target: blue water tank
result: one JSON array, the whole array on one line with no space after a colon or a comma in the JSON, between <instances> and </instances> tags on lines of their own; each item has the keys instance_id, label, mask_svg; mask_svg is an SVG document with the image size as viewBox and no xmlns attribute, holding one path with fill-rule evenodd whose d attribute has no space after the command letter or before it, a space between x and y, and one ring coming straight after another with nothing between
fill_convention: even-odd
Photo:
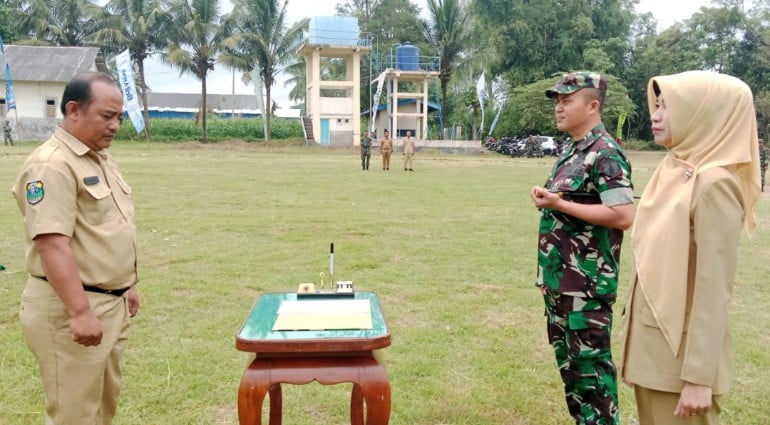
<instances>
[{"instance_id":1,"label":"blue water tank","mask_svg":"<svg viewBox=\"0 0 770 425\"><path fill-rule=\"evenodd\" d=\"M419 48L408 42L405 43L398 46L396 50L396 68L400 70L413 71L419 70Z\"/></svg>"}]
</instances>

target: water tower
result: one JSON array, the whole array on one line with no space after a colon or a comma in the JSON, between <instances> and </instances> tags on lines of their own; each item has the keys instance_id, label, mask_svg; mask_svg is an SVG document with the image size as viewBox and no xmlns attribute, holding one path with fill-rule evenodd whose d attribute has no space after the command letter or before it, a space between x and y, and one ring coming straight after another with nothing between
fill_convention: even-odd
<instances>
[{"instance_id":1,"label":"water tower","mask_svg":"<svg viewBox=\"0 0 770 425\"><path fill-rule=\"evenodd\" d=\"M416 140L427 140L429 105L429 84L438 77L438 58L422 56L418 47L408 42L395 46L395 54L391 48L389 68L388 66L372 84L384 81L387 95L387 117L377 117L373 114L373 123L379 137L384 127L388 129L398 145L406 132L410 131Z\"/></svg>"},{"instance_id":2,"label":"water tower","mask_svg":"<svg viewBox=\"0 0 770 425\"><path fill-rule=\"evenodd\" d=\"M317 16L310 19L308 39L298 52L306 59L306 116L304 120L307 140L324 145L351 145L358 144L361 136L360 121L360 68L361 56L371 50L369 40L360 38L357 18L336 16L331 17ZM322 58L333 58L344 61L345 76L335 79L322 79Z\"/></svg>"}]
</instances>

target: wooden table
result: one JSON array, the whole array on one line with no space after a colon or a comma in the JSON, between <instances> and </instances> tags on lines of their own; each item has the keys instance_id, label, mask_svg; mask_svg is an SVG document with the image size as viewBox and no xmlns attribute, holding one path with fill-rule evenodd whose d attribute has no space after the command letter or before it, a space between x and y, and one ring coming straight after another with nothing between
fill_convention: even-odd
<instances>
[{"instance_id":1,"label":"wooden table","mask_svg":"<svg viewBox=\"0 0 770 425\"><path fill-rule=\"evenodd\" d=\"M269 425L280 425L282 420L282 406L281 383L306 384L315 380L324 385L348 382L353 383L351 399L351 425L386 425L389 421L391 406L391 393L389 380L384 368L373 356L373 350L390 346L391 339L377 295L372 292L355 292L355 300L370 300L373 328L365 330L272 331L281 302L298 299L295 293L273 293L260 295L236 337L236 349L256 353L256 357L245 370L239 387L238 406L239 421L241 425L261 425L262 407L266 393L270 393ZM364 403L366 407L366 421L364 421Z\"/></svg>"}]
</instances>

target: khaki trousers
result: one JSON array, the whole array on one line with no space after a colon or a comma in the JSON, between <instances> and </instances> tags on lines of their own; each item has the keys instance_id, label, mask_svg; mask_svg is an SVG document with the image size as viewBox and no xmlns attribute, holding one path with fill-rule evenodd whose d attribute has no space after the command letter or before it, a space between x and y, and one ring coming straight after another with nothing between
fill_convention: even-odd
<instances>
[{"instance_id":1,"label":"khaki trousers","mask_svg":"<svg viewBox=\"0 0 770 425\"><path fill-rule=\"evenodd\" d=\"M37 359L45 392L46 416L45 425L110 425L117 409L122 377L120 362L121 354L126 345L130 323L126 297L86 292L91 307L102 326L103 336L99 346L87 347L72 341L68 314L62 302L48 282L35 278L30 278L22 296L20 322L26 343Z\"/></svg>"},{"instance_id":2,"label":"khaki trousers","mask_svg":"<svg viewBox=\"0 0 770 425\"><path fill-rule=\"evenodd\" d=\"M405 153L404 156L404 168L407 169L411 170L413 167L413 163L414 153Z\"/></svg>"},{"instance_id":3,"label":"khaki trousers","mask_svg":"<svg viewBox=\"0 0 770 425\"><path fill-rule=\"evenodd\" d=\"M639 425L720 425L719 414L721 410L720 404L721 396L713 396L712 404L711 408L707 414L687 417L675 416L673 412L675 411L680 395L679 393L662 392L634 385L634 389L639 417Z\"/></svg>"},{"instance_id":4,"label":"khaki trousers","mask_svg":"<svg viewBox=\"0 0 770 425\"><path fill-rule=\"evenodd\" d=\"M391 155L391 151L383 151L382 154L383 165L383 169L389 169Z\"/></svg>"}]
</instances>

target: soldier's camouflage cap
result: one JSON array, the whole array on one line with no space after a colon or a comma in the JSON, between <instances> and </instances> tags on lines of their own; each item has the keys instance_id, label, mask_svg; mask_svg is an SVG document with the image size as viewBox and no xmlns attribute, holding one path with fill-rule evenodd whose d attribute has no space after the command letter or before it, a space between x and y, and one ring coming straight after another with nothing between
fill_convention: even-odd
<instances>
[{"instance_id":1,"label":"soldier's camouflage cap","mask_svg":"<svg viewBox=\"0 0 770 425\"><path fill-rule=\"evenodd\" d=\"M593 88L603 90L607 89L606 79L599 73L586 71L578 71L565 74L561 77L558 83L546 91L545 95L550 98L556 97L559 94L570 94L585 88Z\"/></svg>"}]
</instances>

